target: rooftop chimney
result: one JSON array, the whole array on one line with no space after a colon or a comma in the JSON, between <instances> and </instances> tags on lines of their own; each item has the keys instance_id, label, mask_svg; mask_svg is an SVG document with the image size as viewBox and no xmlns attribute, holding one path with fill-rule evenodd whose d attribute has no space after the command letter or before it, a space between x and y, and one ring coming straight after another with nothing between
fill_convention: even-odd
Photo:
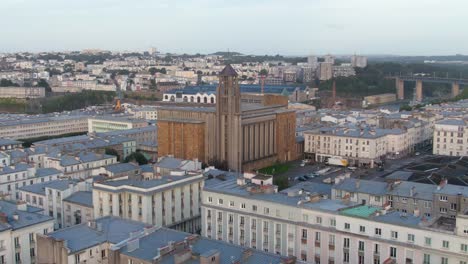
<instances>
[{"instance_id":1,"label":"rooftop chimney","mask_svg":"<svg viewBox=\"0 0 468 264\"><path fill-rule=\"evenodd\" d=\"M415 186L414 186L410 188L410 197L414 197L415 193Z\"/></svg>"},{"instance_id":2,"label":"rooftop chimney","mask_svg":"<svg viewBox=\"0 0 468 264\"><path fill-rule=\"evenodd\" d=\"M360 181L358 178L355 183L356 190L357 189L361 188L360 187Z\"/></svg>"}]
</instances>

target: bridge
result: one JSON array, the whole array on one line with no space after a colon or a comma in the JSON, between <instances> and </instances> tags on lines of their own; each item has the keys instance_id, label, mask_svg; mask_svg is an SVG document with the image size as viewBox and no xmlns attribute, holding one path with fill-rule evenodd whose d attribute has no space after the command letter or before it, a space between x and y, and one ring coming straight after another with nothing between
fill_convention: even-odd
<instances>
[{"instance_id":1,"label":"bridge","mask_svg":"<svg viewBox=\"0 0 468 264\"><path fill-rule=\"evenodd\" d=\"M398 99L403 100L404 98L404 81L412 81L416 82L416 101L421 102L423 98L423 82L429 83L452 84L452 91L451 93L452 97L459 95L460 91L460 85L468 85L468 79L456 78L429 77L421 76L410 75L408 76L388 76L387 78L391 79L395 79L396 85L396 91Z\"/></svg>"}]
</instances>

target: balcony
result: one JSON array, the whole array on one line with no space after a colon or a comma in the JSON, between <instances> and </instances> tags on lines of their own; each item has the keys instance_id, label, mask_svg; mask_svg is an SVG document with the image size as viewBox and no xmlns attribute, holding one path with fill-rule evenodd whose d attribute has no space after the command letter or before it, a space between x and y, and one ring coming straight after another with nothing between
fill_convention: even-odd
<instances>
[{"instance_id":1,"label":"balcony","mask_svg":"<svg viewBox=\"0 0 468 264\"><path fill-rule=\"evenodd\" d=\"M320 247L321 244L320 241L315 241L315 247Z\"/></svg>"},{"instance_id":2,"label":"balcony","mask_svg":"<svg viewBox=\"0 0 468 264\"><path fill-rule=\"evenodd\" d=\"M280 235L281 233L281 231L280 230L276 230L275 234L276 232L276 235Z\"/></svg>"},{"instance_id":3,"label":"balcony","mask_svg":"<svg viewBox=\"0 0 468 264\"><path fill-rule=\"evenodd\" d=\"M264 248L268 248L268 242L264 242L263 245Z\"/></svg>"},{"instance_id":4,"label":"balcony","mask_svg":"<svg viewBox=\"0 0 468 264\"><path fill-rule=\"evenodd\" d=\"M245 224L244 223L240 223L240 227L243 228L244 228Z\"/></svg>"},{"instance_id":5,"label":"balcony","mask_svg":"<svg viewBox=\"0 0 468 264\"><path fill-rule=\"evenodd\" d=\"M294 250L292 248L288 248L288 254L287 252L288 256L293 256L294 254Z\"/></svg>"},{"instance_id":6,"label":"balcony","mask_svg":"<svg viewBox=\"0 0 468 264\"><path fill-rule=\"evenodd\" d=\"M281 249L281 245L279 244L278 243L275 247L276 252L277 251L280 251Z\"/></svg>"},{"instance_id":7,"label":"balcony","mask_svg":"<svg viewBox=\"0 0 468 264\"><path fill-rule=\"evenodd\" d=\"M335 244L329 244L328 248L329 246L329 250L335 250Z\"/></svg>"},{"instance_id":8,"label":"balcony","mask_svg":"<svg viewBox=\"0 0 468 264\"><path fill-rule=\"evenodd\" d=\"M268 228L264 228L263 230L264 232L268 232Z\"/></svg>"},{"instance_id":9,"label":"balcony","mask_svg":"<svg viewBox=\"0 0 468 264\"><path fill-rule=\"evenodd\" d=\"M251 229L255 229L256 231L256 225L252 225L251 228Z\"/></svg>"},{"instance_id":10,"label":"balcony","mask_svg":"<svg viewBox=\"0 0 468 264\"><path fill-rule=\"evenodd\" d=\"M301 243L303 244L307 244L307 238L303 238L305 237L301 238Z\"/></svg>"},{"instance_id":11,"label":"balcony","mask_svg":"<svg viewBox=\"0 0 468 264\"><path fill-rule=\"evenodd\" d=\"M217 221L220 222L222 221L222 218L217 218Z\"/></svg>"}]
</instances>

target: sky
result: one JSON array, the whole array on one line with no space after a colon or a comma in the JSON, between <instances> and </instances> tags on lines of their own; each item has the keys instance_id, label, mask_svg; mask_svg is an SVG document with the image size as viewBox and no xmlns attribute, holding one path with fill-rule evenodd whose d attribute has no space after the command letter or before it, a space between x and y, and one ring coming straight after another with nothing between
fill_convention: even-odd
<instances>
[{"instance_id":1,"label":"sky","mask_svg":"<svg viewBox=\"0 0 468 264\"><path fill-rule=\"evenodd\" d=\"M438 55L468 54L468 0L230 0L12 0L0 0L0 52L33 51L66 51L93 48L119 51L130 50L142 51L154 47L164 53L212 53L218 51L237 51L245 54L268 55L349 54Z\"/></svg>"}]
</instances>

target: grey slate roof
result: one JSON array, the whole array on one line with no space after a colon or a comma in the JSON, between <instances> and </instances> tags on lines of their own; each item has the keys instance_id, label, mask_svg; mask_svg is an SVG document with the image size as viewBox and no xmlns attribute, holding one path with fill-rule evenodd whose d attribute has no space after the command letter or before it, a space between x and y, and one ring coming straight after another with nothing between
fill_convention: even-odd
<instances>
[{"instance_id":1,"label":"grey slate roof","mask_svg":"<svg viewBox=\"0 0 468 264\"><path fill-rule=\"evenodd\" d=\"M64 201L72 203L77 204L91 208L93 208L92 192L90 191L79 191L72 194L63 200Z\"/></svg>"},{"instance_id":2,"label":"grey slate roof","mask_svg":"<svg viewBox=\"0 0 468 264\"><path fill-rule=\"evenodd\" d=\"M65 228L48 234L49 237L53 237L55 239L62 239L67 241L67 246L70 250L70 254L107 242L114 244L116 244L128 238L131 232L140 231L145 227L144 223L133 221L111 216L96 219L96 224L102 226L102 231L100 231L96 228L89 227L86 223Z\"/></svg>"},{"instance_id":3,"label":"grey slate roof","mask_svg":"<svg viewBox=\"0 0 468 264\"><path fill-rule=\"evenodd\" d=\"M387 191L387 183L383 182L370 181L364 180L360 180L353 178L347 178L334 185L333 189L341 190L353 193L365 193L373 195L385 195ZM358 183L359 180L359 185Z\"/></svg>"},{"instance_id":4,"label":"grey slate roof","mask_svg":"<svg viewBox=\"0 0 468 264\"><path fill-rule=\"evenodd\" d=\"M105 167L106 170L111 172L114 173L122 173L130 171L134 171L139 169L139 166L136 165L131 163L115 163L117 164L112 164Z\"/></svg>"}]
</instances>

